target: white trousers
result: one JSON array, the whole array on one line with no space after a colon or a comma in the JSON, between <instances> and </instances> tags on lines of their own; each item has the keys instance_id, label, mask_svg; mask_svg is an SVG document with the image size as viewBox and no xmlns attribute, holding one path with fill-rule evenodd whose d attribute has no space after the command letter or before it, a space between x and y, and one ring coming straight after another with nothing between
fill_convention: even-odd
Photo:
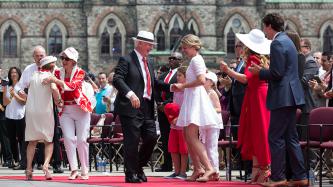
<instances>
[{"instance_id":1,"label":"white trousers","mask_svg":"<svg viewBox=\"0 0 333 187\"><path fill-rule=\"evenodd\" d=\"M209 158L210 162L216 171L217 172L219 172L219 160L218 145L218 141L220 130L221 129L215 128L203 128L199 130L200 134L200 138L206 149L208 158Z\"/></svg>"},{"instance_id":2,"label":"white trousers","mask_svg":"<svg viewBox=\"0 0 333 187\"><path fill-rule=\"evenodd\" d=\"M84 175L88 173L89 157L89 145L87 142L87 138L89 137L90 121L90 113L84 111L77 105L65 105L62 115L60 117L60 125L62 129L67 156L71 169L71 171L78 170L78 166L76 150L77 149L81 165L81 171Z\"/></svg>"}]
</instances>

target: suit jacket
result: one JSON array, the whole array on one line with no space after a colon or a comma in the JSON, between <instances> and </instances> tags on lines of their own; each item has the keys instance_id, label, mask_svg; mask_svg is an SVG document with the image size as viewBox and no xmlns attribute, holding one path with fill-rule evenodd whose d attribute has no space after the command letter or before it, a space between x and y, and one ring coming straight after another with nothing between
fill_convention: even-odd
<instances>
[{"instance_id":1,"label":"suit jacket","mask_svg":"<svg viewBox=\"0 0 333 187\"><path fill-rule=\"evenodd\" d=\"M170 90L165 91L166 95L165 94L166 100L163 100L162 97L162 91L158 90L157 89L158 96L156 98L157 102L163 102L164 105L168 103L171 103L173 100L173 92L170 92ZM169 80L169 84L173 84L177 82L177 73L175 73ZM169 71L164 73L158 78L158 80L163 82L167 75L168 75Z\"/></svg>"},{"instance_id":2,"label":"suit jacket","mask_svg":"<svg viewBox=\"0 0 333 187\"><path fill-rule=\"evenodd\" d=\"M262 69L259 73L260 79L268 80L269 82L267 98L266 104L268 109L273 110L284 107L291 106L301 105L305 103L304 99L304 95L302 86L298 76L298 54L296 49L293 43L289 37L283 32L280 32L272 42L270 48L270 65L268 70Z\"/></svg>"},{"instance_id":3,"label":"suit jacket","mask_svg":"<svg viewBox=\"0 0 333 187\"><path fill-rule=\"evenodd\" d=\"M231 124L233 125L237 125L238 123L241 111L243 100L247 84L244 84L234 79L232 80L231 95L230 102L229 107L230 105ZM244 74L245 67L245 63L244 63L241 68L239 72L239 73Z\"/></svg>"},{"instance_id":4,"label":"suit jacket","mask_svg":"<svg viewBox=\"0 0 333 187\"><path fill-rule=\"evenodd\" d=\"M132 107L130 99L125 96L129 91L133 91L140 100L140 107L144 107L142 104L144 100L143 95L145 86L143 76L144 76L141 69L140 62L134 50L127 56L125 57L120 57L119 61L115 69L115 72L113 80L113 85L118 91L115 101L114 106L115 106L114 111L117 114L132 117L136 116L140 109L136 109ZM152 93L151 98L150 107L154 108L154 100L155 88L160 89L169 90L170 88L169 84L165 84L164 82L158 81L155 77L153 69L153 64L148 60L148 67L151 79L151 83ZM151 118L152 120L154 117L153 112Z\"/></svg>"}]
</instances>

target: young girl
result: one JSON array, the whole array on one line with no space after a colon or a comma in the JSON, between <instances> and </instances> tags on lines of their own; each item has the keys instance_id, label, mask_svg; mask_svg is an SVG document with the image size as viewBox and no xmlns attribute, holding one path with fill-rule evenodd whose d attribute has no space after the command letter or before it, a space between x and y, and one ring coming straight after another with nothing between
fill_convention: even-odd
<instances>
[{"instance_id":1,"label":"young girl","mask_svg":"<svg viewBox=\"0 0 333 187\"><path fill-rule=\"evenodd\" d=\"M187 175L186 176L186 171L188 156L188 152L186 144L184 137L182 128L175 126L179 114L179 110L182 104L183 100L183 96L184 92L174 92L173 99L173 103L170 103L165 106L164 111L168 119L171 126L170 134L169 135L168 150L171 154L172 160L174 167L175 172L165 178L175 178L186 179ZM177 83L183 83L186 81L185 76L187 67L182 66L177 69Z\"/></svg>"},{"instance_id":2,"label":"young girl","mask_svg":"<svg viewBox=\"0 0 333 187\"><path fill-rule=\"evenodd\" d=\"M223 123L220 123L215 126L211 128L200 128L200 138L204 145L206 149L208 157L210 161L216 172L215 174L211 176L210 180L219 180L219 165L218 144L218 140L220 131L223 127ZM221 106L219 100L220 94L217 89L216 84L217 86L217 78L216 74L212 72L208 72L207 74L206 72L206 81L204 85L205 88L213 106L221 120L222 122L221 110Z\"/></svg>"}]
</instances>

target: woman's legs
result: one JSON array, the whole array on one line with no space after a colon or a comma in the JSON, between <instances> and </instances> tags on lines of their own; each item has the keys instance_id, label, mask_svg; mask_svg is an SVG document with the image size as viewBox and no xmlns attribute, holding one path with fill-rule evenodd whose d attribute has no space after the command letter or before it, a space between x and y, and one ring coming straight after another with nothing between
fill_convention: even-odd
<instances>
[{"instance_id":1,"label":"woman's legs","mask_svg":"<svg viewBox=\"0 0 333 187\"><path fill-rule=\"evenodd\" d=\"M52 156L53 150L53 143L51 142L44 142L45 146L44 155L45 155L43 167L44 167L48 168L49 164L50 161Z\"/></svg>"},{"instance_id":2,"label":"woman's legs","mask_svg":"<svg viewBox=\"0 0 333 187\"><path fill-rule=\"evenodd\" d=\"M198 126L197 126L193 124L189 124L191 125L187 126L185 132L186 136L186 140L191 151L194 156L192 159L195 158L196 155L198 159L199 159L196 164L200 163L203 164L204 167L206 172L205 173L202 177L207 178L211 175L215 173L215 171L210 162L208 158L207 153L203 145L199 140L198 135L198 130L199 132Z\"/></svg>"},{"instance_id":3,"label":"woman's legs","mask_svg":"<svg viewBox=\"0 0 333 187\"><path fill-rule=\"evenodd\" d=\"M36 141L29 141L29 143L27 147L27 165L26 170L32 172L32 164L35 152L35 149L38 142Z\"/></svg>"}]
</instances>

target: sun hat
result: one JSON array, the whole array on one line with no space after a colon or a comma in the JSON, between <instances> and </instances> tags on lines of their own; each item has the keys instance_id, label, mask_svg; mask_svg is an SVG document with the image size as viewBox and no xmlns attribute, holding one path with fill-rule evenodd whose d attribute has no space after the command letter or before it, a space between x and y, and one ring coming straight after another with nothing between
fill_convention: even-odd
<instances>
[{"instance_id":1,"label":"sun hat","mask_svg":"<svg viewBox=\"0 0 333 187\"><path fill-rule=\"evenodd\" d=\"M271 40L268 40L265 36L265 35L261 30L257 29L252 29L248 34L244 34L236 33L236 37L247 47L253 51L259 54L266 55L270 54L270 48Z\"/></svg>"},{"instance_id":2,"label":"sun hat","mask_svg":"<svg viewBox=\"0 0 333 187\"><path fill-rule=\"evenodd\" d=\"M216 85L217 85L217 79L218 79L216 74L210 71L208 71L205 76L206 78L210 80Z\"/></svg>"},{"instance_id":3,"label":"sun hat","mask_svg":"<svg viewBox=\"0 0 333 187\"><path fill-rule=\"evenodd\" d=\"M53 56L47 56L43 58L40 60L40 66L42 67L50 63L58 61L57 60L57 58Z\"/></svg>"},{"instance_id":4,"label":"sun hat","mask_svg":"<svg viewBox=\"0 0 333 187\"><path fill-rule=\"evenodd\" d=\"M64 51L60 53L60 57L61 56L64 54L70 59L76 61L74 62L78 62L79 55L78 51L74 48L72 47L68 47L70 48L66 48Z\"/></svg>"},{"instance_id":5,"label":"sun hat","mask_svg":"<svg viewBox=\"0 0 333 187\"><path fill-rule=\"evenodd\" d=\"M158 43L154 42L154 34L150 32L146 31L139 31L138 35L136 36L138 37L133 37L131 38L135 41L141 41L155 45Z\"/></svg>"}]
</instances>

